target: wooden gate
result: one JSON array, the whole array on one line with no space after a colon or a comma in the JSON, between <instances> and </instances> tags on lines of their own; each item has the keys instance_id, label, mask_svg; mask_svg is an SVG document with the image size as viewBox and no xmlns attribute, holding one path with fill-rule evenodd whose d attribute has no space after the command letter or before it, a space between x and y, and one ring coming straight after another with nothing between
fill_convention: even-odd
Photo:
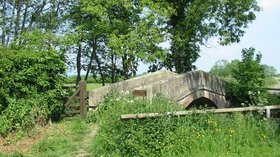
<instances>
[{"instance_id":1,"label":"wooden gate","mask_svg":"<svg viewBox=\"0 0 280 157\"><path fill-rule=\"evenodd\" d=\"M68 99L66 103L65 104L66 109L65 111L66 115L70 115L70 116L78 114L80 114L81 117L85 118L87 114L87 105L88 107L87 99L86 82L87 81L80 81L78 85L76 86L65 86L65 88L76 88L75 92L69 97L70 96L65 97Z\"/></svg>"}]
</instances>

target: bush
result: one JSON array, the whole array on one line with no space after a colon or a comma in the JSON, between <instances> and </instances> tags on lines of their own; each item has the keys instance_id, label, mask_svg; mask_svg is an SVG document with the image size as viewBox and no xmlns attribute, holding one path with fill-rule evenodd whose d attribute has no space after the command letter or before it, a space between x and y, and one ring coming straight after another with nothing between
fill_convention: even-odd
<instances>
[{"instance_id":1,"label":"bush","mask_svg":"<svg viewBox=\"0 0 280 157\"><path fill-rule=\"evenodd\" d=\"M262 94L262 98L263 96L267 102L266 101L266 105L279 105L280 103L280 99L278 95L267 92L266 92Z\"/></svg>"},{"instance_id":2,"label":"bush","mask_svg":"<svg viewBox=\"0 0 280 157\"><path fill-rule=\"evenodd\" d=\"M45 123L47 119L57 117L63 109L60 100L63 93L62 86L64 77L64 73L66 68L62 59L55 51L44 51L46 50L37 51L29 49L18 49L18 50L2 47L0 50L0 115L1 113L0 122L0 134L4 134L13 130L26 129L36 123Z\"/></svg>"},{"instance_id":3,"label":"bush","mask_svg":"<svg viewBox=\"0 0 280 157\"><path fill-rule=\"evenodd\" d=\"M239 105L244 106L258 105L263 104L263 98L261 97L262 89L264 85L264 80L265 76L263 67L261 64L261 54L259 53L255 55L255 48L250 48L248 49L243 49L242 52L242 61L241 61L237 63L237 67L233 69L232 74L234 81L229 84L229 90L231 95L234 99L234 103Z\"/></svg>"}]
</instances>

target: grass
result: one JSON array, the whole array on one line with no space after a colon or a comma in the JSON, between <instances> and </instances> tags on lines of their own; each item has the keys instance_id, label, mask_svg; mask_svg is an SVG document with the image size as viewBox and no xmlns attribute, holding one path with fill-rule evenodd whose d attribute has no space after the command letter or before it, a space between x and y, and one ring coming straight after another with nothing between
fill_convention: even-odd
<instances>
[{"instance_id":1,"label":"grass","mask_svg":"<svg viewBox=\"0 0 280 157\"><path fill-rule=\"evenodd\" d=\"M87 124L82 120L78 118L72 121L65 121L62 123L56 125L53 127L56 127L53 132L45 136L43 140L35 145L34 144L33 148L29 154L31 155L29 156L52 157L58 156L57 157L63 156L65 157L72 156L76 155L76 153L82 145L83 138L89 131Z\"/></svg>"},{"instance_id":2,"label":"grass","mask_svg":"<svg viewBox=\"0 0 280 157\"><path fill-rule=\"evenodd\" d=\"M68 76L65 81L65 83L71 84L76 82L76 80L77 76L75 75L71 76ZM97 80L92 77L88 77L87 82L90 83L98 83ZM83 79L86 77L83 75L80 77Z\"/></svg>"},{"instance_id":3,"label":"grass","mask_svg":"<svg viewBox=\"0 0 280 157\"><path fill-rule=\"evenodd\" d=\"M101 85L103 84L95 83L87 83L87 91L90 91L96 89L103 86ZM75 83L66 83L63 85L68 86L75 86Z\"/></svg>"},{"instance_id":4,"label":"grass","mask_svg":"<svg viewBox=\"0 0 280 157\"><path fill-rule=\"evenodd\" d=\"M279 148L280 144L279 127L277 121L269 120L264 119L259 113L235 114L215 114L193 115L182 117L166 117L150 119L122 121L118 118L121 114L130 113L155 112L160 112L180 110L180 108L167 100L161 99L153 100L152 103L138 99L134 99L130 97L121 97L117 95L111 95L102 105L97 115L97 119L100 129L96 137L92 143L91 149L91 153L97 156L270 156L280 156L280 152Z\"/></svg>"},{"instance_id":5,"label":"grass","mask_svg":"<svg viewBox=\"0 0 280 157\"><path fill-rule=\"evenodd\" d=\"M166 99L159 97L149 101L142 98L135 98L131 96L121 96L117 94L112 94L107 96L97 112L90 113L86 121L79 119L75 119L71 121L63 121L57 124L53 124L53 132L47 134L39 143L35 144L29 152L22 156L56 157L57 156L67 157L76 156L82 148L86 148L88 156L180 156L237 156L253 156L275 157L280 155L280 146L279 121L264 119L261 113L212 114L191 115L184 117L172 117L168 116L159 118L136 120L120 121L120 114L154 112L162 112L184 110L180 106ZM99 129L95 138L88 139L90 132L90 125L85 122L92 123L97 122ZM15 153L10 156L20 156L20 153ZM89 145L85 145L85 139L87 139Z\"/></svg>"},{"instance_id":6,"label":"grass","mask_svg":"<svg viewBox=\"0 0 280 157\"><path fill-rule=\"evenodd\" d=\"M85 121L79 118L76 118L70 121L63 121L59 123L56 123L52 124L51 128L52 132L48 132L43 138L41 141L32 146L32 147L27 153L23 154L17 152L13 152L15 153L9 155L5 155L0 153L0 156L5 156L9 157L16 156L37 157L71 157L77 155L78 151L83 147L83 142L85 135L89 133L89 124L85 123Z\"/></svg>"},{"instance_id":7,"label":"grass","mask_svg":"<svg viewBox=\"0 0 280 157\"><path fill-rule=\"evenodd\" d=\"M88 83L87 86L87 90L90 91L96 89L103 86L101 85L103 84L95 83Z\"/></svg>"}]
</instances>

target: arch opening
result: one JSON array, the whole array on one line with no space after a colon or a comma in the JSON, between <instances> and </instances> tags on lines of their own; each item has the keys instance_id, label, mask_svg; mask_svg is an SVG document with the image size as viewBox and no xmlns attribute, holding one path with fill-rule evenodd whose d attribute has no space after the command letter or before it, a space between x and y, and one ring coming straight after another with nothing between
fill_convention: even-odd
<instances>
[{"instance_id":1,"label":"arch opening","mask_svg":"<svg viewBox=\"0 0 280 157\"><path fill-rule=\"evenodd\" d=\"M216 104L211 100L207 98L203 97L196 99L191 102L186 108L186 110L193 109L210 109L214 108L216 109L218 108Z\"/></svg>"}]
</instances>

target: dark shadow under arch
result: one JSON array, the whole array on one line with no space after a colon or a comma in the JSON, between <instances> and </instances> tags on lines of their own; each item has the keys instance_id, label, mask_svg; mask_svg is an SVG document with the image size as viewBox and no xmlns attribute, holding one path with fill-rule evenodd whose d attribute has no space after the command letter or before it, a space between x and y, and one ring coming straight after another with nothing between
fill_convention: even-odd
<instances>
[{"instance_id":1,"label":"dark shadow under arch","mask_svg":"<svg viewBox=\"0 0 280 157\"><path fill-rule=\"evenodd\" d=\"M218 108L216 104L211 100L207 98L203 97L196 99L191 102L186 108L186 110L191 109L209 109L213 108L217 109Z\"/></svg>"}]
</instances>

